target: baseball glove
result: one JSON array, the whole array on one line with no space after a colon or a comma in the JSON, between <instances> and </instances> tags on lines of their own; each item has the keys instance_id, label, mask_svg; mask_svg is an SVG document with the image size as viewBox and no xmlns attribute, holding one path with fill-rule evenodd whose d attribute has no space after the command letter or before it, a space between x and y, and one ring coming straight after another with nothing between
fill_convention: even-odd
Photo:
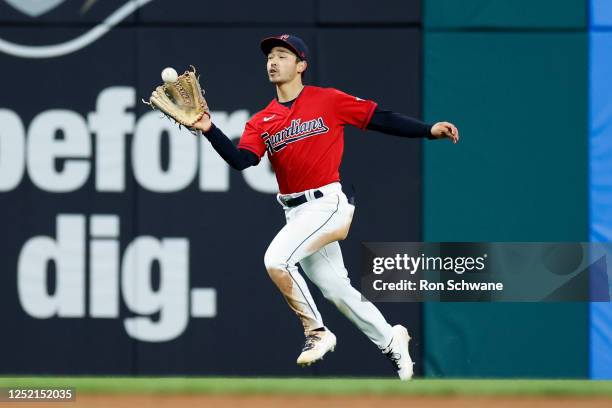
<instances>
[{"instance_id":1,"label":"baseball glove","mask_svg":"<svg viewBox=\"0 0 612 408\"><path fill-rule=\"evenodd\" d=\"M148 101L143 100L143 102L152 108L157 109L179 124L190 128L206 114L210 117L209 109L199 82L195 67L191 66L191 70L187 70L173 82L168 82L156 87Z\"/></svg>"}]
</instances>

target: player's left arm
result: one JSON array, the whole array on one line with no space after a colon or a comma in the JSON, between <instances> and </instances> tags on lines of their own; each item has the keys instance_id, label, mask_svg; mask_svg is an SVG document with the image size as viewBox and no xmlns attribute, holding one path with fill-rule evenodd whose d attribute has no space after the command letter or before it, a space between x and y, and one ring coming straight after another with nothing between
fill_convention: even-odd
<instances>
[{"instance_id":1,"label":"player's left arm","mask_svg":"<svg viewBox=\"0 0 612 408\"><path fill-rule=\"evenodd\" d=\"M402 114L386 110L381 109L377 107L371 117L366 129L377 131L384 133L403 137L414 138L443 139L448 138L454 143L459 142L459 132L456 126L449 122L438 122L432 125L420 121Z\"/></svg>"},{"instance_id":2,"label":"player's left arm","mask_svg":"<svg viewBox=\"0 0 612 408\"><path fill-rule=\"evenodd\" d=\"M379 108L376 102L356 97L333 88L328 88L329 99L332 103L330 108L335 114L341 124L355 126L361 129L368 129L402 137L417 138L442 139L448 138L455 144L459 139L459 132L455 125L449 122L438 122L432 125L427 124L418 120L399 113Z\"/></svg>"}]
</instances>

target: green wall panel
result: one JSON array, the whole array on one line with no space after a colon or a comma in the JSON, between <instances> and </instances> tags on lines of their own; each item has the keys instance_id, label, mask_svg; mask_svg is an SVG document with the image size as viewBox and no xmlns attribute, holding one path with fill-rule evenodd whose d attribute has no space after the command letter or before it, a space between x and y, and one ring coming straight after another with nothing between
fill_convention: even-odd
<instances>
[{"instance_id":1,"label":"green wall panel","mask_svg":"<svg viewBox=\"0 0 612 408\"><path fill-rule=\"evenodd\" d=\"M435 304L431 303L424 306L425 359L424 363L425 377L477 378L588 378L588 304L520 304L516 303L498 304Z\"/></svg>"},{"instance_id":2,"label":"green wall panel","mask_svg":"<svg viewBox=\"0 0 612 408\"><path fill-rule=\"evenodd\" d=\"M439 143L425 143L425 206L427 210L424 223L426 237L438 240L491 240L506 241L519 240L542 241L587 240L587 144L586 70L587 36L581 33L558 34L490 33L425 33L424 108L426 119L430 121L445 119L455 121L461 131L461 144Z\"/></svg>"},{"instance_id":3,"label":"green wall panel","mask_svg":"<svg viewBox=\"0 0 612 408\"><path fill-rule=\"evenodd\" d=\"M427 28L547 28L585 28L587 24L587 0L571 0L567 1L549 0L424 0L424 23Z\"/></svg>"},{"instance_id":4,"label":"green wall panel","mask_svg":"<svg viewBox=\"0 0 612 408\"><path fill-rule=\"evenodd\" d=\"M450 120L458 124L462 139L458 145L442 142L424 143L424 239L430 241L587 241L587 70L587 38L585 33L426 33L425 35L424 100L425 119L429 121ZM549 377L587 377L587 304L438 304L430 303L425 306L426 374L430 376Z\"/></svg>"}]
</instances>

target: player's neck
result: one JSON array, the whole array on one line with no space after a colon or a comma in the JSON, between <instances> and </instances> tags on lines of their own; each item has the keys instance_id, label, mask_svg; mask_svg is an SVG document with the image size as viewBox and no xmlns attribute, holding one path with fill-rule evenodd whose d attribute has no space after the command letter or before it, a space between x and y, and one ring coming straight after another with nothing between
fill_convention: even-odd
<instances>
[{"instance_id":1,"label":"player's neck","mask_svg":"<svg viewBox=\"0 0 612 408\"><path fill-rule=\"evenodd\" d=\"M297 76L293 81L280 84L276 84L277 96L279 102L288 102L296 99L304 87L301 80L301 77Z\"/></svg>"}]
</instances>

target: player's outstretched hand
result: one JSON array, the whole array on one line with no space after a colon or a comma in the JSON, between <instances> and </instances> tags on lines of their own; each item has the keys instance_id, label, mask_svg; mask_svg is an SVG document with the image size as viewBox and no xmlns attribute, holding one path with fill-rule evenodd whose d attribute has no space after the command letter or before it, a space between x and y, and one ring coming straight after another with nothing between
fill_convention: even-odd
<instances>
[{"instance_id":1,"label":"player's outstretched hand","mask_svg":"<svg viewBox=\"0 0 612 408\"><path fill-rule=\"evenodd\" d=\"M212 124L211 118L208 114L204 114L200 120L193 125L193 128L200 130L203 132L207 132L210 128Z\"/></svg>"},{"instance_id":2,"label":"player's outstretched hand","mask_svg":"<svg viewBox=\"0 0 612 408\"><path fill-rule=\"evenodd\" d=\"M451 139L453 143L457 143L459 140L459 134L458 130L455 125L449 122L437 122L432 126L431 131L432 136L438 139L447 138Z\"/></svg>"}]
</instances>

